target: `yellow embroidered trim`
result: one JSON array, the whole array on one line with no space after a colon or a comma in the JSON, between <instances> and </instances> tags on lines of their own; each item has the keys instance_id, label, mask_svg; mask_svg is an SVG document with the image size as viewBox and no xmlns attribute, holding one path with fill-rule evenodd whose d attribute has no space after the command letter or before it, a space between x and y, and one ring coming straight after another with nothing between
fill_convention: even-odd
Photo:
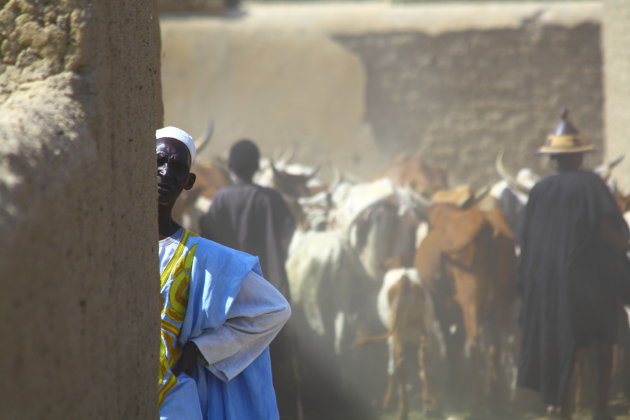
<instances>
[{"instance_id":1,"label":"yellow embroidered trim","mask_svg":"<svg viewBox=\"0 0 630 420\"><path fill-rule=\"evenodd\" d=\"M173 256L166 266L162 273L160 277L160 287L163 288L166 281L169 277L171 271L175 262L179 259L185 248L186 243L190 234L190 232L186 229L185 229L177 249Z\"/></svg>"},{"instance_id":2,"label":"yellow embroidered trim","mask_svg":"<svg viewBox=\"0 0 630 420\"><path fill-rule=\"evenodd\" d=\"M158 383L159 387L158 396L158 404L161 406L167 393L177 384L177 378L169 372L179 358L181 349L177 341L186 312L189 294L189 286L194 258L198 244L193 245L183 257L183 255L188 238L192 234L185 229L181 240L173 256L167 264L160 277L161 290L171 275L173 280L169 290L167 303L162 300L161 336Z\"/></svg>"}]
</instances>

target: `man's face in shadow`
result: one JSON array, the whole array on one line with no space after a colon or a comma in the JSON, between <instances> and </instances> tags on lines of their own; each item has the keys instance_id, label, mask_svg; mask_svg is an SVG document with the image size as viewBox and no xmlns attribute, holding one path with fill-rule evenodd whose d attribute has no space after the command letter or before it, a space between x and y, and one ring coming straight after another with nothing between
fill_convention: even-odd
<instances>
[{"instance_id":1,"label":"man's face in shadow","mask_svg":"<svg viewBox=\"0 0 630 420\"><path fill-rule=\"evenodd\" d=\"M178 140L171 138L161 138L156 141L157 173L158 206L163 206L172 207L182 191L191 189L195 181L195 174L190 172L191 160L190 152L184 143Z\"/></svg>"}]
</instances>

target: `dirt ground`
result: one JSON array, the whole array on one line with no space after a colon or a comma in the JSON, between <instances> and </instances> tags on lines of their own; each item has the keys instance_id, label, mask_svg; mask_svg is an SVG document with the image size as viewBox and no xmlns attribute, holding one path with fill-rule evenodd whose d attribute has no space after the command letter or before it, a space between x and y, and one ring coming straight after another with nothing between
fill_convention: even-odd
<instances>
[{"instance_id":1,"label":"dirt ground","mask_svg":"<svg viewBox=\"0 0 630 420\"><path fill-rule=\"evenodd\" d=\"M470 413L462 412L453 412L445 411L439 420L545 420L554 418L552 417L546 417L542 411L542 407L533 408L529 410L518 408L508 406L502 409L503 413L480 415L474 415ZM630 402L620 396L619 398L613 398L610 403L610 411L613 416L614 420L630 420ZM589 410L584 409L574 412L573 420L591 420L591 414ZM423 415L421 411L417 410L410 410L409 415L409 420L436 420L436 418L430 418ZM395 410L391 410L380 417L380 420L398 420L398 415Z\"/></svg>"},{"instance_id":2,"label":"dirt ground","mask_svg":"<svg viewBox=\"0 0 630 420\"><path fill-rule=\"evenodd\" d=\"M464 413L447 413L440 419L449 420L546 420L550 418L536 414L526 413L521 415L511 414L507 414L503 416L498 415L490 417L474 416ZM409 416L409 420L436 420L423 416L420 411L410 411ZM591 416L589 412L575 414L574 420L591 420ZM397 413L390 413L381 417L381 420L398 420L398 416ZM615 415L613 420L630 420L630 416L626 415Z\"/></svg>"},{"instance_id":3,"label":"dirt ground","mask_svg":"<svg viewBox=\"0 0 630 420\"><path fill-rule=\"evenodd\" d=\"M458 413L448 414L441 418L447 420L547 420L548 417L531 414L524 414L521 416L514 417L510 414L505 417L500 416L494 417L485 417L473 416L466 414ZM423 415L418 411L411 411L409 414L409 420L431 420ZM581 413L574 416L574 420L591 420L591 417L589 413ZM382 416L380 420L398 420L398 416L395 412L387 415ZM616 420L630 420L630 416L624 415L618 415L613 417Z\"/></svg>"}]
</instances>

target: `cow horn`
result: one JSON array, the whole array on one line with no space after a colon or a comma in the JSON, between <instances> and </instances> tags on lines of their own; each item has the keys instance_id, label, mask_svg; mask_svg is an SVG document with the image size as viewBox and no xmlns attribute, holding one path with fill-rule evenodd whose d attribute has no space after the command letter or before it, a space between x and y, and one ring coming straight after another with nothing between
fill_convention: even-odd
<instances>
[{"instance_id":1,"label":"cow horn","mask_svg":"<svg viewBox=\"0 0 630 420\"><path fill-rule=\"evenodd\" d=\"M606 165L606 169L605 176L603 177L606 182L611 175L613 169L624 159L625 155L621 155L615 159Z\"/></svg>"},{"instance_id":2,"label":"cow horn","mask_svg":"<svg viewBox=\"0 0 630 420\"><path fill-rule=\"evenodd\" d=\"M337 166L337 165L333 164L333 179L330 186L329 191L333 191L337 189L337 188L344 180L343 174L341 172Z\"/></svg>"},{"instance_id":3,"label":"cow horn","mask_svg":"<svg viewBox=\"0 0 630 420\"><path fill-rule=\"evenodd\" d=\"M612 169L618 165L625 157L625 155L621 155L609 163L609 167Z\"/></svg>"},{"instance_id":4,"label":"cow horn","mask_svg":"<svg viewBox=\"0 0 630 420\"><path fill-rule=\"evenodd\" d=\"M196 149L196 153L198 154L208 145L213 134L214 128L214 124L213 120L210 120L206 129L203 135L204 136L199 137L202 139L195 145Z\"/></svg>"},{"instance_id":5,"label":"cow horn","mask_svg":"<svg viewBox=\"0 0 630 420\"><path fill-rule=\"evenodd\" d=\"M284 152L278 160L284 163L285 165L291 162L295 156L296 152L296 146L294 143L289 150L286 152L287 156L286 157Z\"/></svg>"},{"instance_id":6,"label":"cow horn","mask_svg":"<svg viewBox=\"0 0 630 420\"><path fill-rule=\"evenodd\" d=\"M505 167L503 163L503 157L504 153L502 150L498 155L495 162L495 167L497 171L501 178L505 180L509 186L517 190L526 194L529 194L530 188L527 187L518 182L517 179L510 175Z\"/></svg>"},{"instance_id":7,"label":"cow horn","mask_svg":"<svg viewBox=\"0 0 630 420\"><path fill-rule=\"evenodd\" d=\"M279 174L279 170L276 167L273 159L269 159L269 164L271 168L274 175L277 176Z\"/></svg>"}]
</instances>

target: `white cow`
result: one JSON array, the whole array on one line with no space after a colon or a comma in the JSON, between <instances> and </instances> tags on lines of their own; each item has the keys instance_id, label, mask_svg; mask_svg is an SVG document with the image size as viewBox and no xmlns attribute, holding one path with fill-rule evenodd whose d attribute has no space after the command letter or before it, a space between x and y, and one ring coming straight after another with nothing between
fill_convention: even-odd
<instances>
[{"instance_id":1,"label":"white cow","mask_svg":"<svg viewBox=\"0 0 630 420\"><path fill-rule=\"evenodd\" d=\"M415 241L415 231L421 219L419 213L423 204L418 201L411 190L398 187L389 179L384 178L372 182L340 186L332 195L334 208L331 212L329 225L339 230L348 240L359 256L366 271L374 283L379 283L387 267L387 261L393 258L398 258L408 265L412 263Z\"/></svg>"},{"instance_id":2,"label":"white cow","mask_svg":"<svg viewBox=\"0 0 630 420\"><path fill-rule=\"evenodd\" d=\"M378 377L371 365L380 366L371 355L377 353L376 360L385 359L384 349L360 349L352 344L357 336L373 330L378 324L374 308L376 292L355 252L344 237L335 231L305 231L296 233L286 265L293 304L293 320L300 347L302 367L310 392L314 395L328 395L334 399L336 395L330 384L345 390L347 398L349 390L361 400L355 407L369 407L368 402L378 386Z\"/></svg>"},{"instance_id":3,"label":"white cow","mask_svg":"<svg viewBox=\"0 0 630 420\"><path fill-rule=\"evenodd\" d=\"M365 306L361 296L367 292L366 287L369 283L365 272L359 260L347 241L336 231L305 231L296 234L290 248L290 254L286 265L293 304L303 315L308 328L336 354L342 354L342 333L345 328L345 323L355 318L357 313Z\"/></svg>"}]
</instances>

